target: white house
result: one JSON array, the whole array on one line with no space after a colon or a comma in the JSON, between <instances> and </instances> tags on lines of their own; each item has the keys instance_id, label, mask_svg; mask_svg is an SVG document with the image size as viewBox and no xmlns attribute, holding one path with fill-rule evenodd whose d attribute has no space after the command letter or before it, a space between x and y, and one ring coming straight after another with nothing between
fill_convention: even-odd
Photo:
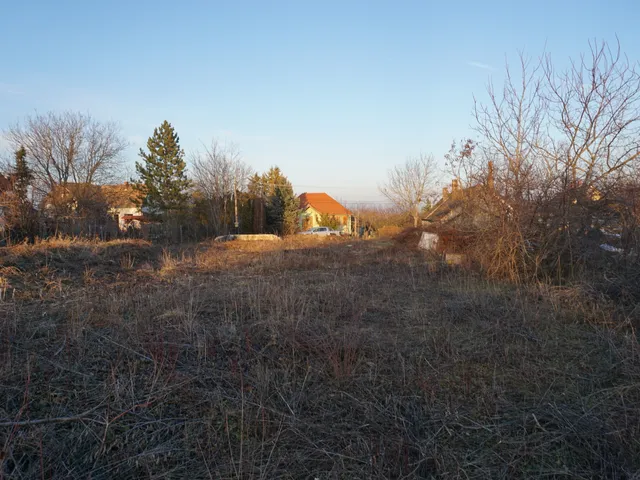
<instances>
[{"instance_id":1,"label":"white house","mask_svg":"<svg viewBox=\"0 0 640 480\"><path fill-rule=\"evenodd\" d=\"M108 213L118 222L118 226L121 231L126 231L129 226L138 228L143 218L143 213L140 207L139 194L128 181L123 184L113 185L105 185L101 187L102 193L106 201L108 209Z\"/></svg>"}]
</instances>

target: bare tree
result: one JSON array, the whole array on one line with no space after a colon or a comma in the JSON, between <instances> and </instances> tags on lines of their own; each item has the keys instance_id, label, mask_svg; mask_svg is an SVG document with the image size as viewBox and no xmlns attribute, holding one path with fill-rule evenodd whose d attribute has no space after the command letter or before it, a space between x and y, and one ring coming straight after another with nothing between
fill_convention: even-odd
<instances>
[{"instance_id":1,"label":"bare tree","mask_svg":"<svg viewBox=\"0 0 640 480\"><path fill-rule=\"evenodd\" d=\"M574 186L580 185L586 189L597 187L600 183L616 174L630 170L640 159L640 71L621 53L619 43L613 50L604 42L598 44L590 42L590 54L581 56L579 61L572 61L569 71L556 73L550 58L546 58L545 73L548 84L548 97L551 104L551 123L559 138L558 147L551 156L559 170L568 172L570 180Z\"/></svg>"},{"instance_id":2,"label":"bare tree","mask_svg":"<svg viewBox=\"0 0 640 480\"><path fill-rule=\"evenodd\" d=\"M24 123L13 126L6 133L6 138L14 148L26 147L29 164L34 176L34 188L37 195L42 198L59 186L65 186L70 183L79 184L103 184L118 178L122 160L121 156L128 144L121 135L119 126L112 122L99 122L84 114L72 112L56 113L50 112L43 115L38 114L26 118Z\"/></svg>"},{"instance_id":3,"label":"bare tree","mask_svg":"<svg viewBox=\"0 0 640 480\"><path fill-rule=\"evenodd\" d=\"M501 92L497 91L491 82L487 89L489 100L487 104L482 104L474 99L474 108L475 128L482 138L481 147L485 161L492 160L494 167L494 175L500 191L518 205L525 201L531 201L535 193L540 164L541 146L548 144L544 124L548 112L543 89L542 63L532 61L521 53L519 57L519 67L516 73L506 64L506 78Z\"/></svg>"},{"instance_id":4,"label":"bare tree","mask_svg":"<svg viewBox=\"0 0 640 480\"><path fill-rule=\"evenodd\" d=\"M205 147L203 152L197 152L192 155L191 160L195 186L202 195L206 203L211 223L216 233L228 233L228 228L230 221L231 202L235 191L245 191L249 176L254 172L249 166L243 162L237 145L230 143L221 144L214 138L209 147Z\"/></svg>"},{"instance_id":5,"label":"bare tree","mask_svg":"<svg viewBox=\"0 0 640 480\"><path fill-rule=\"evenodd\" d=\"M498 231L482 234L488 248L482 251L492 268L508 264L510 268L519 268L530 262L530 272L539 272L541 267L548 272L573 271L577 261L586 264L586 232L596 232L608 224L621 226L620 217L625 215L620 193L640 164L640 71L621 54L619 44L613 50L603 43L590 43L590 53L571 63L567 70L556 70L549 55L545 56L538 62L531 62L521 55L519 75L514 75L507 64L505 86L500 92L489 86L489 100L485 106L475 102L474 115L484 157L495 165L497 190L509 207ZM503 263L498 260L501 254L510 261Z\"/></svg>"},{"instance_id":6,"label":"bare tree","mask_svg":"<svg viewBox=\"0 0 640 480\"><path fill-rule=\"evenodd\" d=\"M421 154L419 157L407 159L405 163L397 166L390 170L388 174L388 179L386 183L379 187L381 193L386 197L395 205L411 215L415 227L419 226L420 218L420 207L425 202L435 183L434 172L434 159L432 155L425 155Z\"/></svg>"}]
</instances>

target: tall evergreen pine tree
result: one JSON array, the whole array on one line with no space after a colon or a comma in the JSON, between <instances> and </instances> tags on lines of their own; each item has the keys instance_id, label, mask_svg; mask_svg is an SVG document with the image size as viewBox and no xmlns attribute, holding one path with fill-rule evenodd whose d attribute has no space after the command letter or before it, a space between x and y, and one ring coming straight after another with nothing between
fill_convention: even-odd
<instances>
[{"instance_id":1,"label":"tall evergreen pine tree","mask_svg":"<svg viewBox=\"0 0 640 480\"><path fill-rule=\"evenodd\" d=\"M279 212L278 230L284 235L289 235L293 234L298 230L301 212L299 201L295 195L290 184L287 186L280 186L276 188L275 195L276 200L275 202L279 207Z\"/></svg>"},{"instance_id":2,"label":"tall evergreen pine tree","mask_svg":"<svg viewBox=\"0 0 640 480\"><path fill-rule=\"evenodd\" d=\"M299 203L294 193L292 185L288 179L276 165L261 175L255 174L249 180L248 190L250 194L259 197L263 197L266 201L266 222L267 230L277 233L287 235L295 233L298 226L301 211L299 207Z\"/></svg>"},{"instance_id":3,"label":"tall evergreen pine tree","mask_svg":"<svg viewBox=\"0 0 640 480\"><path fill-rule=\"evenodd\" d=\"M13 188L14 193L21 204L25 204L28 203L28 188L33 178L32 172L31 171L27 164L26 158L27 154L26 150L23 146L15 152L15 158L16 160L14 173L15 177Z\"/></svg>"},{"instance_id":4,"label":"tall evergreen pine tree","mask_svg":"<svg viewBox=\"0 0 640 480\"><path fill-rule=\"evenodd\" d=\"M187 207L188 195L186 191L192 183L186 177L186 164L184 160L184 152L179 145L179 138L170 123L165 120L159 128L154 129L153 136L148 139L147 146L148 153L141 149L139 155L145 162L136 162L136 170L139 176L138 181L134 180L136 189L142 193L142 206L147 207L152 214L166 216L183 210Z\"/></svg>"},{"instance_id":5,"label":"tall evergreen pine tree","mask_svg":"<svg viewBox=\"0 0 640 480\"><path fill-rule=\"evenodd\" d=\"M26 161L27 153L25 148L21 147L15 153L15 163L12 174L13 180L12 193L6 200L5 220L7 225L11 231L11 236L16 240L21 240L25 238L33 236L35 228L35 218L32 204L28 197L28 188L33 178L32 173Z\"/></svg>"}]
</instances>

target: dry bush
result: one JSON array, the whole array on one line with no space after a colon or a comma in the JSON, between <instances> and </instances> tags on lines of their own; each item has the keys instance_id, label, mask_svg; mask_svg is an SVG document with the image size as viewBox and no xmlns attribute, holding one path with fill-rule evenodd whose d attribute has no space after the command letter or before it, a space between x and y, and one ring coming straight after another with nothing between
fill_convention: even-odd
<instances>
[{"instance_id":1,"label":"dry bush","mask_svg":"<svg viewBox=\"0 0 640 480\"><path fill-rule=\"evenodd\" d=\"M504 85L497 88L489 84L485 103L474 103L474 117L478 140L453 145L447 161L455 177L462 183L467 202L464 207L465 219L452 222L458 230L475 235L476 241L469 253L492 276L518 281L601 283L602 276L622 278L628 276L628 272L610 270L614 257L599 247L605 243L623 249L628 259L640 270L636 260L638 244L631 239L637 238L637 188L632 179L637 176L640 142L640 69L621 52L620 45L608 45L604 42L590 42L588 52L561 69L554 66L548 54L536 60L521 55L516 69L507 64Z\"/></svg>"},{"instance_id":2,"label":"dry bush","mask_svg":"<svg viewBox=\"0 0 640 480\"><path fill-rule=\"evenodd\" d=\"M390 225L388 226L383 226L378 229L378 233L381 238L390 238L394 237L402 232L403 228L399 226L396 226Z\"/></svg>"},{"instance_id":3,"label":"dry bush","mask_svg":"<svg viewBox=\"0 0 640 480\"><path fill-rule=\"evenodd\" d=\"M417 246L421 237L423 230L420 228L410 227L404 229L393 237L394 241L399 244Z\"/></svg>"},{"instance_id":4,"label":"dry bush","mask_svg":"<svg viewBox=\"0 0 640 480\"><path fill-rule=\"evenodd\" d=\"M32 260L28 272L15 266L28 260L8 251L2 258L3 276L31 292L0 302L0 470L6 478L138 478L142 477L239 478L536 478L542 476L588 478L631 478L640 471L640 448L635 440L640 432L640 364L637 341L631 330L619 327L609 306L587 305L579 291L541 286L520 289L447 269L429 270L423 252L384 242L312 241L293 238L278 244L205 244L171 251L130 244L125 251L69 249L46 252L48 263ZM91 282L84 281L85 269L67 269L72 260L91 266ZM135 262L119 261L127 253Z\"/></svg>"},{"instance_id":5,"label":"dry bush","mask_svg":"<svg viewBox=\"0 0 640 480\"><path fill-rule=\"evenodd\" d=\"M358 224L368 224L379 230L384 227L406 227L411 224L411 220L408 214L394 206L385 206L357 205L349 206L356 213L358 220Z\"/></svg>"}]
</instances>

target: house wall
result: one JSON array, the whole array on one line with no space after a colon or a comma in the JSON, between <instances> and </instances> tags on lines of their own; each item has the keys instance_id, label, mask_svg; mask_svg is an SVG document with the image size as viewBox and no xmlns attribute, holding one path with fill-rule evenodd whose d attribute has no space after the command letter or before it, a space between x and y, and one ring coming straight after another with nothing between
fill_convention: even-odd
<instances>
[{"instance_id":1,"label":"house wall","mask_svg":"<svg viewBox=\"0 0 640 480\"><path fill-rule=\"evenodd\" d=\"M302 229L307 229L319 226L319 220L322 214L315 209L309 205L303 214ZM351 222L351 215L330 215L335 217L341 225L345 227L344 230L347 233L351 233L352 229Z\"/></svg>"},{"instance_id":2,"label":"house wall","mask_svg":"<svg viewBox=\"0 0 640 480\"><path fill-rule=\"evenodd\" d=\"M142 213L139 207L129 207L125 208L109 208L109 214L114 216L118 215L118 226L121 232L127 230L127 224L125 224L123 217L125 215L141 215ZM134 220L134 226L139 227L136 223L140 223Z\"/></svg>"}]
</instances>

